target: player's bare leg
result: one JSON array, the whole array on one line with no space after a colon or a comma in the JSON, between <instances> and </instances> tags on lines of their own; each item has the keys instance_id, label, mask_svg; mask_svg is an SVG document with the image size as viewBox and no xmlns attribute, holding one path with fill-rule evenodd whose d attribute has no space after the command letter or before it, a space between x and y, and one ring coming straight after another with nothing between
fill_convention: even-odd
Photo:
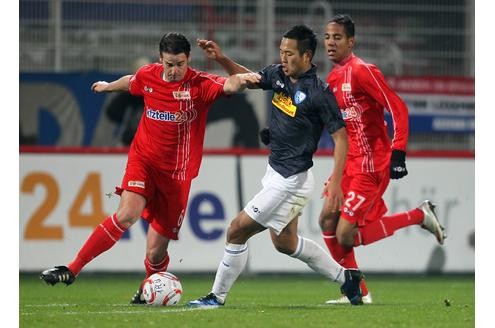
<instances>
[{"instance_id":1,"label":"player's bare leg","mask_svg":"<svg viewBox=\"0 0 495 328\"><path fill-rule=\"evenodd\" d=\"M146 278L157 272L167 271L168 266L170 259L168 255L168 245L170 240L163 236L153 229L153 228L150 224L147 235L146 254L144 262L145 267L146 271ZM146 303L142 294L142 286L141 284L131 299L130 304L144 304Z\"/></svg>"}]
</instances>

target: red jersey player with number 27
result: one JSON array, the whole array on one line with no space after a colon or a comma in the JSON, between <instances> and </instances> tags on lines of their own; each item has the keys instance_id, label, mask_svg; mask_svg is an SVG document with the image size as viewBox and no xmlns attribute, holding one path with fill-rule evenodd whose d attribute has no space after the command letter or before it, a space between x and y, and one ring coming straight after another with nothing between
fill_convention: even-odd
<instances>
[{"instance_id":1,"label":"red jersey player with number 27","mask_svg":"<svg viewBox=\"0 0 495 328\"><path fill-rule=\"evenodd\" d=\"M396 230L412 225L419 225L434 234L439 244L443 244L445 236L435 212L435 206L427 199L416 208L409 211L385 216L387 208L382 197L391 179L399 179L407 175L405 159L408 136L408 111L404 102L387 84L380 70L375 66L365 62L354 54L352 50L355 43L354 30L354 23L349 15L337 15L326 25L325 44L328 57L334 63L334 67L327 77L327 81L336 98L346 124L346 131L348 135L349 147L342 184L345 199L337 212L331 199L325 198L319 221L325 242L334 259L346 268L358 269L355 257L353 247L367 245L392 235ZM388 137L387 128L384 118L384 108L388 110L392 117L394 133L392 142ZM372 303L372 298L363 279L361 283L363 303ZM328 300L327 304L349 303L345 296L334 300Z\"/></svg>"},{"instance_id":2,"label":"red jersey player with number 27","mask_svg":"<svg viewBox=\"0 0 495 328\"><path fill-rule=\"evenodd\" d=\"M126 169L121 185L116 191L121 197L117 211L97 226L75 257L67 266L57 266L42 272L40 278L52 285L62 282L68 285L74 282L75 278L86 264L103 252L111 248L121 237L126 230L142 217L150 223L147 235L146 251L144 263L147 278L157 272L166 271L169 263L168 246L170 240L177 240L184 216L192 179L197 176L201 163L204 137L208 110L216 99L226 94L230 94L244 90L248 84L259 82L260 76L254 73L238 74L227 78L198 71L189 67L190 55L190 44L186 37L178 33L168 33L162 37L159 46L160 63L144 65L133 75L127 75L110 83L103 81L95 82L91 89L96 92L125 91L144 98L144 110L136 133L130 148ZM144 303L141 287L131 299L132 304Z\"/></svg>"}]
</instances>

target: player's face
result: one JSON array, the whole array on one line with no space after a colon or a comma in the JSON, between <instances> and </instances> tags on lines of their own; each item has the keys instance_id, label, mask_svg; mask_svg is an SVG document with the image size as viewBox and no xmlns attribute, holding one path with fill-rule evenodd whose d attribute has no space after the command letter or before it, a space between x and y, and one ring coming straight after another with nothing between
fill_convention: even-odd
<instances>
[{"instance_id":1,"label":"player's face","mask_svg":"<svg viewBox=\"0 0 495 328\"><path fill-rule=\"evenodd\" d=\"M302 74L311 68L311 60L310 56L307 52L301 55L297 48L297 40L293 39L283 38L280 45L280 57L283 71L285 75L296 79Z\"/></svg>"},{"instance_id":2,"label":"player's face","mask_svg":"<svg viewBox=\"0 0 495 328\"><path fill-rule=\"evenodd\" d=\"M164 70L163 71L163 79L168 82L176 82L182 80L186 74L190 58L190 56L187 56L184 52L176 55L168 53L160 53L160 61L163 65Z\"/></svg>"},{"instance_id":3,"label":"player's face","mask_svg":"<svg viewBox=\"0 0 495 328\"><path fill-rule=\"evenodd\" d=\"M325 40L325 46L329 59L334 62L337 63L349 56L352 51L355 41L354 37L347 37L343 25L332 22L326 25L326 31L324 36Z\"/></svg>"}]
</instances>

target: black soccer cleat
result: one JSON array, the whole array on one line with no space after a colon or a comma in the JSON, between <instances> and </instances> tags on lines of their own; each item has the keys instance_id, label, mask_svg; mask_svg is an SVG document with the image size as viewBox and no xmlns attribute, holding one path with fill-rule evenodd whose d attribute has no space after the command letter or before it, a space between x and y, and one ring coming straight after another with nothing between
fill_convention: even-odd
<instances>
[{"instance_id":1,"label":"black soccer cleat","mask_svg":"<svg viewBox=\"0 0 495 328\"><path fill-rule=\"evenodd\" d=\"M363 278L363 273L359 270L344 270L345 278L345 282L341 287L341 291L349 300L352 305L361 305L363 304L361 288L360 287L360 283Z\"/></svg>"},{"instance_id":2,"label":"black soccer cleat","mask_svg":"<svg viewBox=\"0 0 495 328\"><path fill-rule=\"evenodd\" d=\"M142 288L140 287L133 296L130 301L130 304L138 304L138 305L142 304L146 304L146 302L144 299L142 292Z\"/></svg>"},{"instance_id":3,"label":"black soccer cleat","mask_svg":"<svg viewBox=\"0 0 495 328\"><path fill-rule=\"evenodd\" d=\"M60 282L64 283L68 286L74 282L76 278L74 274L65 266L55 266L54 268L48 269L44 271L40 274L40 279L44 280L47 284L54 285Z\"/></svg>"}]
</instances>

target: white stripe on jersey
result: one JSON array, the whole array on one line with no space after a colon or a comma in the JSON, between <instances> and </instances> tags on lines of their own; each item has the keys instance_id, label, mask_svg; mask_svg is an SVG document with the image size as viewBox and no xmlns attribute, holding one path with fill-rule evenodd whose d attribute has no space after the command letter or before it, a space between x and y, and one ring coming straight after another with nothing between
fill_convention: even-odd
<instances>
[{"instance_id":1,"label":"white stripe on jersey","mask_svg":"<svg viewBox=\"0 0 495 328\"><path fill-rule=\"evenodd\" d=\"M392 145L394 143L395 137L395 133L396 125L394 117L392 108L390 103L385 92L383 90L375 77L370 69L368 64L365 65L365 66L369 72L373 79L376 83L378 87L383 95L387 104L387 108L389 111L391 115L393 124L394 133L394 137L392 141Z\"/></svg>"},{"instance_id":2,"label":"white stripe on jersey","mask_svg":"<svg viewBox=\"0 0 495 328\"><path fill-rule=\"evenodd\" d=\"M190 158L190 148L191 132L192 120L188 119L186 122L186 126L185 127L187 131L187 135L183 157L183 161L182 176L181 175L182 180L186 180L186 169L188 165ZM192 105L192 97L190 97L190 99L186 101L186 112L189 113L193 106ZM190 91L190 85L188 82L185 86L186 90Z\"/></svg>"},{"instance_id":3,"label":"white stripe on jersey","mask_svg":"<svg viewBox=\"0 0 495 328\"><path fill-rule=\"evenodd\" d=\"M179 162L180 150L181 144L180 146L181 136L181 124L177 124L178 128L177 129L177 141L178 139L176 153L177 154L176 159L176 165L173 173L172 174L172 178L177 178L177 174ZM182 102L178 102L180 103L180 111L182 111ZM180 92L180 87L179 90Z\"/></svg>"},{"instance_id":4,"label":"white stripe on jersey","mask_svg":"<svg viewBox=\"0 0 495 328\"><path fill-rule=\"evenodd\" d=\"M357 132L358 142L359 142L358 147L366 149L366 154L363 158L361 165L361 172L374 172L374 166L373 153L371 147L365 134L363 130L363 123L361 119L361 114L364 114L361 106L352 95L352 91L344 91L343 94L344 101L347 108L354 107L359 113L358 118L359 116L358 122L351 121L353 126ZM350 85L352 81L352 66L349 66L346 71L344 81Z\"/></svg>"}]
</instances>

